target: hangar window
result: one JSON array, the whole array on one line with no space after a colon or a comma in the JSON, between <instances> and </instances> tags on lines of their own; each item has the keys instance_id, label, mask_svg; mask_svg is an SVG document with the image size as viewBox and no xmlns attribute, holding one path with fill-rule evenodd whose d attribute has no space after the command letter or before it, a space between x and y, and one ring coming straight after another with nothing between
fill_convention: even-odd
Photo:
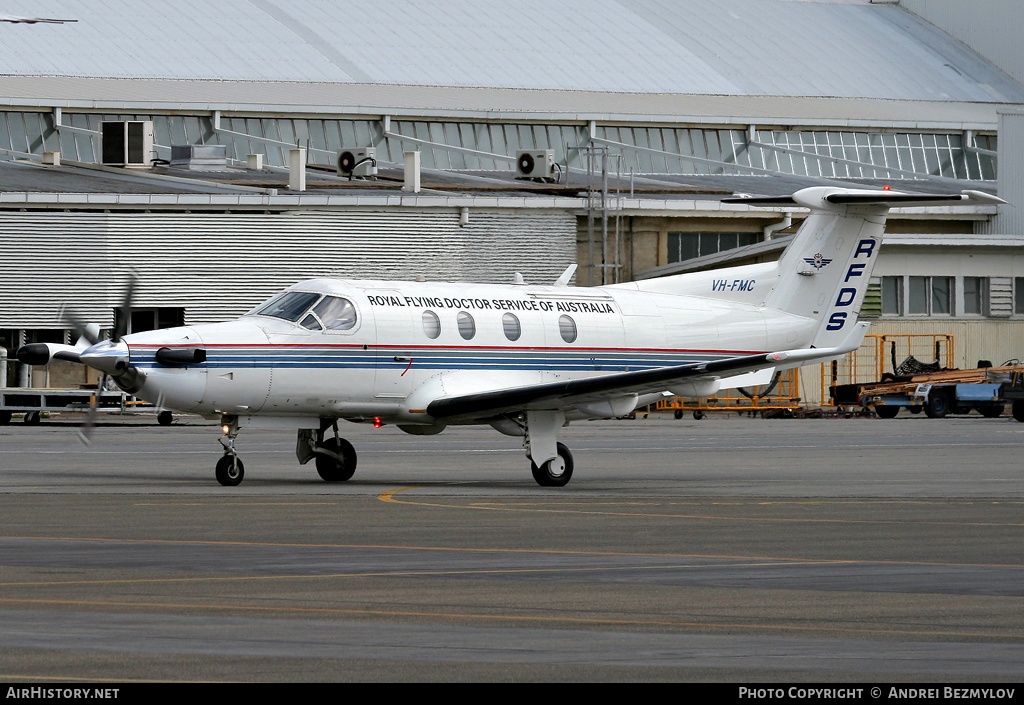
<instances>
[{"instance_id":1,"label":"hangar window","mask_svg":"<svg viewBox=\"0 0 1024 705\"><path fill-rule=\"evenodd\" d=\"M134 333L180 326L184 324L184 308L178 307L143 308L132 308L129 318L125 323L122 319L124 315L124 310L118 307L114 309L116 326L127 324L126 330L130 333Z\"/></svg>"},{"instance_id":2,"label":"hangar window","mask_svg":"<svg viewBox=\"0 0 1024 705\"><path fill-rule=\"evenodd\" d=\"M963 282L964 314L976 316L986 315L988 307L988 279L981 277L964 277Z\"/></svg>"},{"instance_id":3,"label":"hangar window","mask_svg":"<svg viewBox=\"0 0 1024 705\"><path fill-rule=\"evenodd\" d=\"M909 281L909 292L907 313L911 315L951 315L952 311L953 277L938 277L910 276Z\"/></svg>"},{"instance_id":4,"label":"hangar window","mask_svg":"<svg viewBox=\"0 0 1024 705\"><path fill-rule=\"evenodd\" d=\"M705 232L669 232L668 236L667 263L681 262L699 257L754 244L758 242L759 238L757 233L727 233Z\"/></svg>"},{"instance_id":5,"label":"hangar window","mask_svg":"<svg viewBox=\"0 0 1024 705\"><path fill-rule=\"evenodd\" d=\"M567 315L562 315L559 319L559 330L561 338L567 343L573 343L577 338L577 328L573 319Z\"/></svg>"},{"instance_id":6,"label":"hangar window","mask_svg":"<svg viewBox=\"0 0 1024 705\"><path fill-rule=\"evenodd\" d=\"M1024 277L1016 277L1014 281L1014 314L1024 314Z\"/></svg>"},{"instance_id":7,"label":"hangar window","mask_svg":"<svg viewBox=\"0 0 1024 705\"><path fill-rule=\"evenodd\" d=\"M320 294L307 292L289 292L272 299L265 305L255 310L255 314L280 318L290 321L295 322L308 310L310 306L320 298Z\"/></svg>"},{"instance_id":8,"label":"hangar window","mask_svg":"<svg viewBox=\"0 0 1024 705\"><path fill-rule=\"evenodd\" d=\"M440 320L436 313L429 310L425 310L422 315L422 322L424 333L428 339L435 339L439 337L441 330Z\"/></svg>"},{"instance_id":9,"label":"hangar window","mask_svg":"<svg viewBox=\"0 0 1024 705\"><path fill-rule=\"evenodd\" d=\"M882 288L881 292L882 302L882 315L902 315L903 311L903 277L899 276L886 276L882 278Z\"/></svg>"},{"instance_id":10,"label":"hangar window","mask_svg":"<svg viewBox=\"0 0 1024 705\"><path fill-rule=\"evenodd\" d=\"M355 306L347 299L333 296L326 296L312 309L327 330L338 331L349 330L355 327L357 319Z\"/></svg>"},{"instance_id":11,"label":"hangar window","mask_svg":"<svg viewBox=\"0 0 1024 705\"><path fill-rule=\"evenodd\" d=\"M517 341L521 336L521 325L518 317L511 313L505 313L502 318L503 330L506 337L509 341Z\"/></svg>"},{"instance_id":12,"label":"hangar window","mask_svg":"<svg viewBox=\"0 0 1024 705\"><path fill-rule=\"evenodd\" d=\"M476 330L474 317L467 312L463 311L458 313L457 320L458 328L460 336L464 339L469 340L475 336Z\"/></svg>"}]
</instances>

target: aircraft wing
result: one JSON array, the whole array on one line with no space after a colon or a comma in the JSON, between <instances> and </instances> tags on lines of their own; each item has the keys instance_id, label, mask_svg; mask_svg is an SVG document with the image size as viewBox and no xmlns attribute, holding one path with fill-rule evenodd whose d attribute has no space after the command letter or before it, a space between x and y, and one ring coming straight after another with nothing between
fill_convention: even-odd
<instances>
[{"instance_id":1,"label":"aircraft wing","mask_svg":"<svg viewBox=\"0 0 1024 705\"><path fill-rule=\"evenodd\" d=\"M436 399L427 406L426 413L438 420L485 418L526 409L561 409L627 395L663 392L682 382L729 377L770 368L789 368L812 363L829 361L858 348L869 324L862 323L857 325L841 346L833 348L812 348L730 357L710 362L687 364L485 391Z\"/></svg>"}]
</instances>

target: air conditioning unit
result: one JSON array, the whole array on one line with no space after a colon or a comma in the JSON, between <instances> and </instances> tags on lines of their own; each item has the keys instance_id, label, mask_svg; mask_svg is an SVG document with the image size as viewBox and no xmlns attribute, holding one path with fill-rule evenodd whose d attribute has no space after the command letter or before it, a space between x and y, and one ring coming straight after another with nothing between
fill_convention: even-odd
<instances>
[{"instance_id":1,"label":"air conditioning unit","mask_svg":"<svg viewBox=\"0 0 1024 705\"><path fill-rule=\"evenodd\" d=\"M100 164L138 168L151 166L151 161L154 157L154 129L152 121L101 121L100 126Z\"/></svg>"},{"instance_id":2,"label":"air conditioning unit","mask_svg":"<svg viewBox=\"0 0 1024 705\"><path fill-rule=\"evenodd\" d=\"M337 159L337 174L345 176L373 176L377 175L376 152L374 146L356 149L338 151Z\"/></svg>"},{"instance_id":3,"label":"air conditioning unit","mask_svg":"<svg viewBox=\"0 0 1024 705\"><path fill-rule=\"evenodd\" d=\"M516 179L529 179L552 180L555 176L555 168L554 151L550 149L538 149L534 150L519 150L516 154Z\"/></svg>"}]
</instances>

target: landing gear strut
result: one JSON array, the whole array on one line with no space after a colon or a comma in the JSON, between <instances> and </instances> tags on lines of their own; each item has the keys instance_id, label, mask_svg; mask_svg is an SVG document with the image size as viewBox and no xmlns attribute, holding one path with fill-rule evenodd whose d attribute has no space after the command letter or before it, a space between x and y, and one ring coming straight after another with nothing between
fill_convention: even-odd
<instances>
[{"instance_id":1,"label":"landing gear strut","mask_svg":"<svg viewBox=\"0 0 1024 705\"><path fill-rule=\"evenodd\" d=\"M565 425L565 417L562 412L551 410L526 411L526 423L524 429L524 445L527 456L530 460L533 477L541 487L561 487L566 485L571 478L574 466L571 452L565 445L556 441L555 435L558 429Z\"/></svg>"},{"instance_id":2,"label":"landing gear strut","mask_svg":"<svg viewBox=\"0 0 1024 705\"><path fill-rule=\"evenodd\" d=\"M356 469L357 459L356 451L350 443L339 436L336 419L321 418L319 430L305 429L298 432L296 455L301 465L314 458L318 474L325 481L332 482L347 481L352 477ZM333 430L333 436L326 435L329 429Z\"/></svg>"},{"instance_id":3,"label":"landing gear strut","mask_svg":"<svg viewBox=\"0 0 1024 705\"><path fill-rule=\"evenodd\" d=\"M217 463L215 472L218 482L224 486L238 486L244 478L244 466L235 449L234 441L239 431L237 417L223 417L222 422L225 435L218 440L224 448L224 455Z\"/></svg>"}]
</instances>

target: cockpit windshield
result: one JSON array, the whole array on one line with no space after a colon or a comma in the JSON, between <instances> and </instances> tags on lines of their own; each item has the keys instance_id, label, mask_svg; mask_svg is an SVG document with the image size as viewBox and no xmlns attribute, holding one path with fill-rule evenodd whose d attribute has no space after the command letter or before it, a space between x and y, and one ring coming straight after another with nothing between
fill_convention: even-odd
<instances>
[{"instance_id":1,"label":"cockpit windshield","mask_svg":"<svg viewBox=\"0 0 1024 705\"><path fill-rule=\"evenodd\" d=\"M355 306L347 298L308 292L286 292L276 296L252 310L246 315L257 315L270 316L294 322L310 330L345 331L354 329L357 322L357 312Z\"/></svg>"},{"instance_id":2,"label":"cockpit windshield","mask_svg":"<svg viewBox=\"0 0 1024 705\"><path fill-rule=\"evenodd\" d=\"M348 330L354 327L356 322L356 311L354 306L348 299L332 296L325 296L315 307L313 311L319 318L327 330Z\"/></svg>"},{"instance_id":3,"label":"cockpit windshield","mask_svg":"<svg viewBox=\"0 0 1024 705\"><path fill-rule=\"evenodd\" d=\"M256 315L270 316L284 319L292 322L296 321L320 298L321 294L306 292L289 292L274 298L261 307L255 309L252 313Z\"/></svg>"}]
</instances>

